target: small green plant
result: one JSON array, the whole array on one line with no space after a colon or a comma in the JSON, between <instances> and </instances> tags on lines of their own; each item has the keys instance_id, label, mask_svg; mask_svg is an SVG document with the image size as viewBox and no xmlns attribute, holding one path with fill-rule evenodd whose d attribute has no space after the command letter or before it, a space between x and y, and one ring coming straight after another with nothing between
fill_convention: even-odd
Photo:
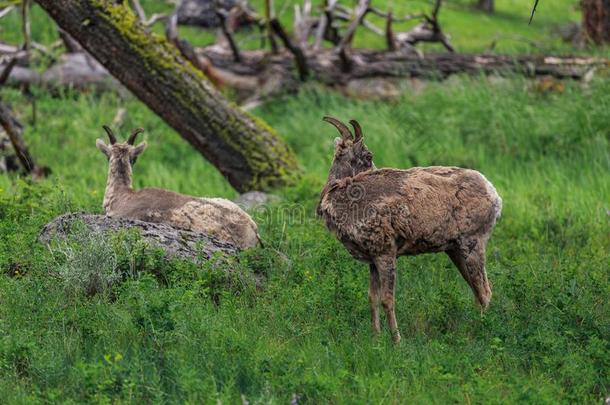
<instances>
[{"instance_id":1,"label":"small green plant","mask_svg":"<svg viewBox=\"0 0 610 405\"><path fill-rule=\"evenodd\" d=\"M118 266L118 258L111 241L103 233L93 232L84 227L79 227L64 239L57 241L52 249L52 253L58 264L56 271L59 278L63 281L66 291L70 293L91 295L107 291L112 285L121 279L121 273Z\"/></svg>"}]
</instances>

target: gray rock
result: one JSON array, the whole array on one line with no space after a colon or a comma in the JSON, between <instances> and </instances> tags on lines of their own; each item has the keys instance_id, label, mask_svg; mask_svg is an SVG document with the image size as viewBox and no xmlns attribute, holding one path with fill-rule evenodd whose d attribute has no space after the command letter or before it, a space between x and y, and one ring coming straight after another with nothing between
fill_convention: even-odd
<instances>
[{"instance_id":1,"label":"gray rock","mask_svg":"<svg viewBox=\"0 0 610 405\"><path fill-rule=\"evenodd\" d=\"M400 86L400 80L389 78L360 78L350 80L344 88L344 94L349 97L367 100L372 100L393 101L399 99L402 93Z\"/></svg>"},{"instance_id":2,"label":"gray rock","mask_svg":"<svg viewBox=\"0 0 610 405\"><path fill-rule=\"evenodd\" d=\"M134 220L82 213L70 213L59 216L44 226L39 236L39 241L47 246L54 238L65 238L71 233L71 229L79 224L86 226L92 232L105 233L111 233L135 228L139 230L142 238L149 243L162 249L172 258L182 258L197 261L201 259L207 260L219 252L225 255L235 255L239 252L236 247L228 243L219 241L205 234L182 229L178 229L165 224L152 223Z\"/></svg>"},{"instance_id":3,"label":"gray rock","mask_svg":"<svg viewBox=\"0 0 610 405\"><path fill-rule=\"evenodd\" d=\"M267 204L271 202L277 201L279 198L276 196L272 195L259 191L251 191L240 195L240 196L233 200L240 207L245 210L250 210Z\"/></svg>"}]
</instances>

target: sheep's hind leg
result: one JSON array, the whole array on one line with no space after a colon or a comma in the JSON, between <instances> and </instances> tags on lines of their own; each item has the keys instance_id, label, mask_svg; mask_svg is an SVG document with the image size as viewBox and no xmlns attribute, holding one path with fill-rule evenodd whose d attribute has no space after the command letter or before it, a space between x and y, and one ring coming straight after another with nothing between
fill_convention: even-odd
<instances>
[{"instance_id":1,"label":"sheep's hind leg","mask_svg":"<svg viewBox=\"0 0 610 405\"><path fill-rule=\"evenodd\" d=\"M371 316L373 333L377 336L380 332L380 317L379 313L380 295L380 275L374 263L369 264L370 274L370 280L368 297L371 310Z\"/></svg>"},{"instance_id":2,"label":"sheep's hind leg","mask_svg":"<svg viewBox=\"0 0 610 405\"><path fill-rule=\"evenodd\" d=\"M381 285L381 300L392 336L394 343L399 343L401 339L397 324L394 307L395 301L395 281L396 277L395 273L396 263L396 259L395 255L388 255L375 258L374 263L379 272Z\"/></svg>"},{"instance_id":3,"label":"sheep's hind leg","mask_svg":"<svg viewBox=\"0 0 610 405\"><path fill-rule=\"evenodd\" d=\"M478 303L485 309L489 304L492 294L485 268L485 245L480 239L468 241L456 249L447 252L447 253L473 291Z\"/></svg>"}]
</instances>

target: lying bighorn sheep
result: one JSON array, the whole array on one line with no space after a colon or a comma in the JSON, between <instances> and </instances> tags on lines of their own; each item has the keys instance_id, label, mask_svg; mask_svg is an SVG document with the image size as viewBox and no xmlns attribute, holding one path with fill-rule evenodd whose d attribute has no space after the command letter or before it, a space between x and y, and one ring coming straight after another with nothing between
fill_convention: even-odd
<instances>
[{"instance_id":1,"label":"lying bighorn sheep","mask_svg":"<svg viewBox=\"0 0 610 405\"><path fill-rule=\"evenodd\" d=\"M223 241L231 243L240 249L256 246L260 241L257 231L257 226L250 216L234 203L223 198L200 198L188 196L162 189L152 188L132 190L132 167L138 157L145 149L147 145L143 142L134 147L136 136L144 130L140 128L133 130L126 143L118 143L110 127L104 126L111 144L107 146L101 139L97 139L96 147L105 154L109 161L109 171L103 205L106 215L113 217L128 218L151 222L168 224L175 227L201 232Z\"/></svg>"},{"instance_id":2,"label":"lying bighorn sheep","mask_svg":"<svg viewBox=\"0 0 610 405\"><path fill-rule=\"evenodd\" d=\"M400 342L400 337L394 311L395 270L397 257L425 253L446 252L470 286L482 308L487 306L492 295L485 269L485 246L501 211L502 201L492 184L480 172L454 167L417 167L406 170L390 169L376 169L372 162L372 155L363 143L361 126L354 120L349 122L354 127L355 137L346 125L330 116L323 119L335 126L342 136L335 141L335 154L326 185L322 191L317 213L323 217L329 230L335 234L354 258L369 263L370 271L369 297L373 329L376 334L380 333L379 304L381 299L395 343Z\"/></svg>"}]
</instances>

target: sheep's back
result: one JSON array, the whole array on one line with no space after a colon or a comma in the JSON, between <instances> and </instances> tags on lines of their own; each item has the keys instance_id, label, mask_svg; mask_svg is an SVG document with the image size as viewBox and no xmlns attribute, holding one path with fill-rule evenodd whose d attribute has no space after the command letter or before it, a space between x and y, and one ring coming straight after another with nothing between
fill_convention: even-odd
<instances>
[{"instance_id":1,"label":"sheep's back","mask_svg":"<svg viewBox=\"0 0 610 405\"><path fill-rule=\"evenodd\" d=\"M164 223L180 228L202 232L228 242L232 243L241 248L251 247L258 245L257 226L250 216L234 203L228 200L220 198L197 198L161 189L146 188L133 192L122 205L124 209L119 209L113 216L117 216L137 219L149 222Z\"/></svg>"},{"instance_id":2,"label":"sheep's back","mask_svg":"<svg viewBox=\"0 0 610 405\"><path fill-rule=\"evenodd\" d=\"M418 167L407 170L386 169L364 172L352 178L342 179L333 184L321 199L320 210L327 219L327 224L343 242L358 246L363 250L375 253L396 243L404 255L447 250L460 238L490 231L497 215L494 210L497 194L489 182L477 171L453 167Z\"/></svg>"}]
</instances>

